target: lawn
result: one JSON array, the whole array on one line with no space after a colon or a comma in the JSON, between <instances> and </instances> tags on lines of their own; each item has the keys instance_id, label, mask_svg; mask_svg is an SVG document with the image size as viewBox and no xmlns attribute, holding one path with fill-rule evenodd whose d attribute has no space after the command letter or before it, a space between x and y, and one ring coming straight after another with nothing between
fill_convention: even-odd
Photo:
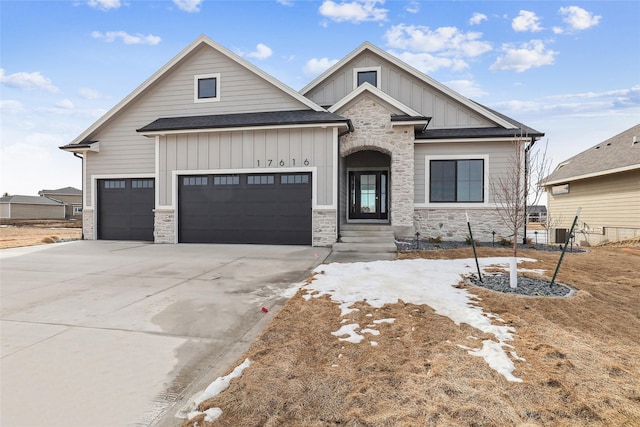
<instances>
[{"instance_id":1,"label":"lawn","mask_svg":"<svg viewBox=\"0 0 640 427\"><path fill-rule=\"evenodd\" d=\"M640 248L594 248L585 253L566 254L557 280L578 290L569 298L532 298L499 293L469 285L442 283L444 275L427 266L418 279L401 274L403 263L413 268L420 263L406 260L387 262L380 271L373 265L360 266L371 269L371 283L362 280L358 290L351 289L350 303L341 305L338 288L349 283L349 278L335 279L335 286L321 288L326 278L336 277L333 266L319 266L318 273L285 304L251 348L229 371L248 359L252 364L230 382L229 389L199 404L198 411L219 407L222 413L214 422L206 422L204 413L184 422L183 426L419 426L640 426ZM468 306L480 310L487 325L461 321L445 307L421 298L446 287L445 298L462 295L469 299ZM560 253L522 250L518 256L538 260L519 264L530 276L538 274L531 270L544 270L542 276L550 280ZM513 366L512 378L489 365L490 357L477 357L483 341L500 342ZM404 300L385 301L377 298L379 271L395 279L385 279L385 288L401 290L410 280L414 290L424 288L423 295L403 292ZM402 258L471 259L470 249L405 253ZM350 335L331 334L352 324L362 325L360 342L346 340ZM479 257L506 257L510 252L506 249L479 248ZM510 340L498 341L496 331L510 330Z\"/></svg>"}]
</instances>

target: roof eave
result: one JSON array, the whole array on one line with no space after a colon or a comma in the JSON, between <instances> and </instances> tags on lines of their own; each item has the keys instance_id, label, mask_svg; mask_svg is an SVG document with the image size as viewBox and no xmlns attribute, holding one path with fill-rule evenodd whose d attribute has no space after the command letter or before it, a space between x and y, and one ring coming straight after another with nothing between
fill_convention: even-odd
<instances>
[{"instance_id":1,"label":"roof eave","mask_svg":"<svg viewBox=\"0 0 640 427\"><path fill-rule=\"evenodd\" d=\"M148 137L162 136L172 134L198 133L236 131L265 130L274 129L299 128L315 128L342 127L349 128L349 119L343 121L331 122L300 122L300 123L252 125L224 126L214 127L210 126L202 127L180 128L172 128L148 130L146 131L138 128L137 132L141 135Z\"/></svg>"},{"instance_id":2,"label":"roof eave","mask_svg":"<svg viewBox=\"0 0 640 427\"><path fill-rule=\"evenodd\" d=\"M636 164L628 166L612 169L605 170L587 174L572 176L560 179L554 179L550 181L545 181L542 185L546 186L550 186L560 184L591 178L609 175L635 170L640 170L640 164Z\"/></svg>"}]
</instances>

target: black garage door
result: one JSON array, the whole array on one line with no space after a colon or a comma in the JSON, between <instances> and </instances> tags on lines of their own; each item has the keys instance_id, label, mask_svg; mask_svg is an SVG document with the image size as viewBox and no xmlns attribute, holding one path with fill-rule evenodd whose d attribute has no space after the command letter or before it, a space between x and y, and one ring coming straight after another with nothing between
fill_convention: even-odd
<instances>
[{"instance_id":1,"label":"black garage door","mask_svg":"<svg viewBox=\"0 0 640 427\"><path fill-rule=\"evenodd\" d=\"M238 243L311 245L312 239L312 190L310 173L291 173L287 174L216 175L181 176L179 180L179 241L186 243Z\"/></svg>"},{"instance_id":2,"label":"black garage door","mask_svg":"<svg viewBox=\"0 0 640 427\"><path fill-rule=\"evenodd\" d=\"M110 240L132 240L153 241L154 216L153 211L155 203L154 179L110 179L98 181L98 222L97 227L99 239Z\"/></svg>"}]
</instances>

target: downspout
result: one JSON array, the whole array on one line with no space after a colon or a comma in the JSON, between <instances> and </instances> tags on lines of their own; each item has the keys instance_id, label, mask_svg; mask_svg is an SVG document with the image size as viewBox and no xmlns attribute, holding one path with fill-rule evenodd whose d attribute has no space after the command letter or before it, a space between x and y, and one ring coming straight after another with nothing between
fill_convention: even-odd
<instances>
[{"instance_id":1,"label":"downspout","mask_svg":"<svg viewBox=\"0 0 640 427\"><path fill-rule=\"evenodd\" d=\"M340 220L341 208L340 204L341 188L340 182L342 178L340 164L341 164L340 147L340 138L354 131L353 125L350 119L347 119L347 130L344 131L338 134L337 150L338 152L338 159L336 167L337 169L338 181L337 190L338 192L336 200L337 200L337 211L336 226L337 236L338 242L341 238L340 229Z\"/></svg>"},{"instance_id":2,"label":"downspout","mask_svg":"<svg viewBox=\"0 0 640 427\"><path fill-rule=\"evenodd\" d=\"M85 240L84 237L84 227L83 220L84 222L84 217L82 214L81 219L81 240ZM82 171L84 171L84 157L78 153L77 152L73 152L74 157L80 158L83 163L82 166ZM82 202L82 206L84 209L84 172L82 175L83 180L82 185L83 191Z\"/></svg>"},{"instance_id":3,"label":"downspout","mask_svg":"<svg viewBox=\"0 0 640 427\"><path fill-rule=\"evenodd\" d=\"M527 245L527 223L528 219L527 215L528 199L528 174L529 152L537 140L533 136L529 145L525 147L524 172L524 197L525 201L524 206L524 220L523 241L523 245Z\"/></svg>"}]
</instances>

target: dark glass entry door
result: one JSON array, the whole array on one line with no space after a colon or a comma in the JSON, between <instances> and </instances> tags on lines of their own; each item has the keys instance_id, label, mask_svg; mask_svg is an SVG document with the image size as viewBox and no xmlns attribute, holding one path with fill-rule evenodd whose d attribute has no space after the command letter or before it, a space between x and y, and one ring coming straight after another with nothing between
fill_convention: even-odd
<instances>
[{"instance_id":1,"label":"dark glass entry door","mask_svg":"<svg viewBox=\"0 0 640 427\"><path fill-rule=\"evenodd\" d=\"M384 220L388 219L388 171L349 171L349 185L350 193L349 198L350 212L349 219L361 219Z\"/></svg>"}]
</instances>

